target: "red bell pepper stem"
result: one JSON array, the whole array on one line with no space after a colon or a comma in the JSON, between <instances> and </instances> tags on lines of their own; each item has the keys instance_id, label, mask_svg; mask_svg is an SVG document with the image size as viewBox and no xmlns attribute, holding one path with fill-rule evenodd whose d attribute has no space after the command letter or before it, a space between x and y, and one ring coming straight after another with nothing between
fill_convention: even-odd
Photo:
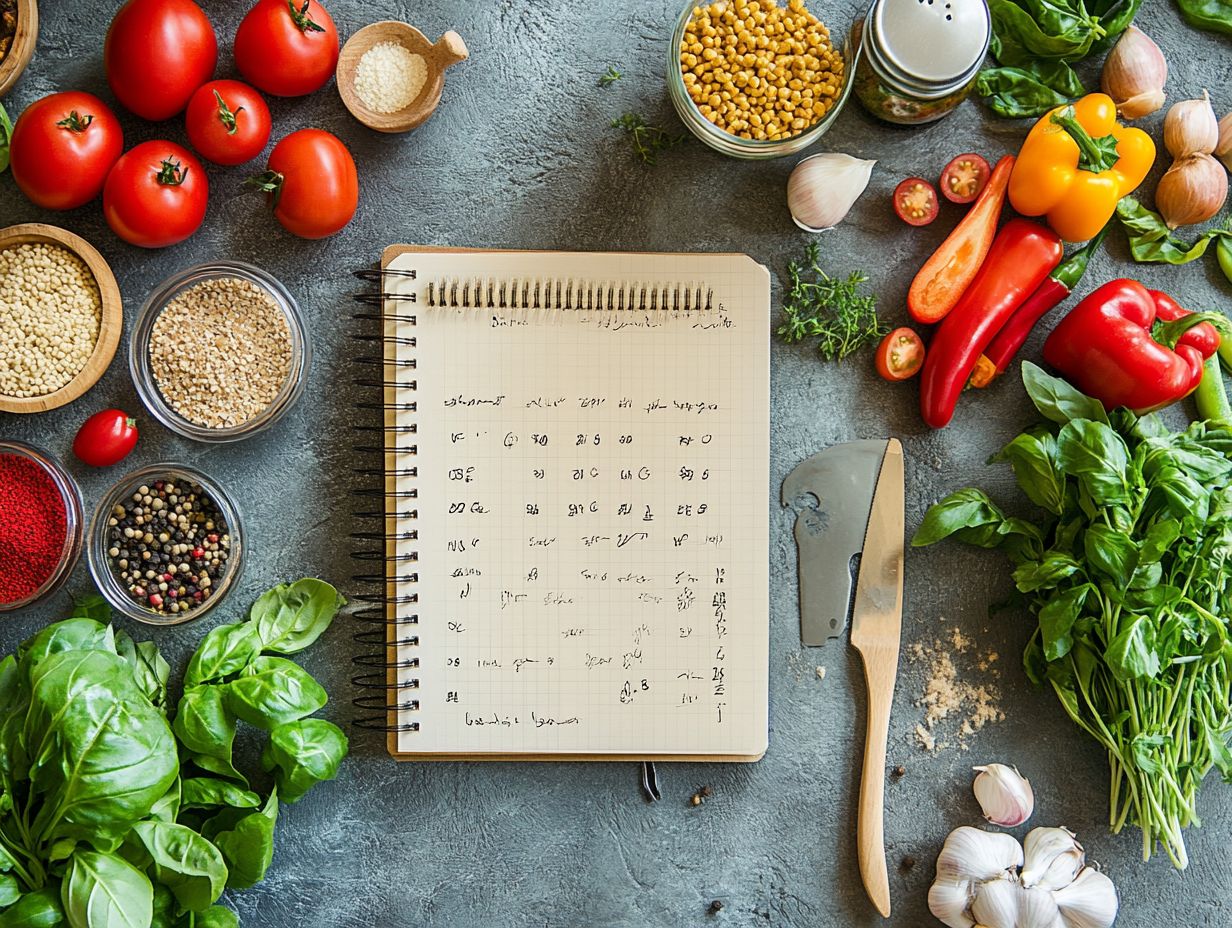
<instances>
[{"instance_id":1,"label":"red bell pepper stem","mask_svg":"<svg viewBox=\"0 0 1232 928\"><path fill-rule=\"evenodd\" d=\"M985 387L1006 370L1039 320L1068 297L1087 270L1091 258L1098 249L1107 233L1110 223L1084 246L1060 264L1040 286L1018 309L992 341L978 360L971 381L971 386L978 388Z\"/></svg>"}]
</instances>

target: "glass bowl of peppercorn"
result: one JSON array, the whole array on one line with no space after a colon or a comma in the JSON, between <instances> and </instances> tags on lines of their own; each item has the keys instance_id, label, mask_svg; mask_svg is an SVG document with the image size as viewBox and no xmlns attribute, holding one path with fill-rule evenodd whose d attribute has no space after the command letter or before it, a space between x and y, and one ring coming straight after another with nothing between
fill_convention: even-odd
<instances>
[{"instance_id":1,"label":"glass bowl of peppercorn","mask_svg":"<svg viewBox=\"0 0 1232 928\"><path fill-rule=\"evenodd\" d=\"M153 625L178 625L203 615L224 598L241 572L243 557L242 527L237 507L225 491L202 472L183 464L157 463L128 474L104 493L93 516L86 543L89 569L101 593L116 610L133 619Z\"/></svg>"},{"instance_id":2,"label":"glass bowl of peppercorn","mask_svg":"<svg viewBox=\"0 0 1232 928\"><path fill-rule=\"evenodd\" d=\"M799 152L815 143L833 124L852 90L850 76L855 64L849 29L833 33L806 7L805 0L788 0L780 7L777 0L690 0L679 15L668 51L667 86L675 110L688 129L707 146L733 157L751 160L775 158Z\"/></svg>"},{"instance_id":3,"label":"glass bowl of peppercorn","mask_svg":"<svg viewBox=\"0 0 1232 928\"><path fill-rule=\"evenodd\" d=\"M81 493L74 479L47 451L31 444L10 440L0 440L0 613L7 613L36 603L60 588L78 562L82 551L84 516Z\"/></svg>"}]
</instances>

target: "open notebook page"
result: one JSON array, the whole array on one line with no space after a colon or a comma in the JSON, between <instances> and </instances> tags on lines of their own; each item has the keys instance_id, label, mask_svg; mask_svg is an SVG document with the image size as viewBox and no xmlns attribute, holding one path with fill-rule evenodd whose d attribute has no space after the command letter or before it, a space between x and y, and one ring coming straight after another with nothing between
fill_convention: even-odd
<instances>
[{"instance_id":1,"label":"open notebook page","mask_svg":"<svg viewBox=\"0 0 1232 928\"><path fill-rule=\"evenodd\" d=\"M386 288L416 301L387 301L387 313L414 311L415 325L386 319L387 357L416 361L415 370L388 374L416 380L415 411L390 412L396 424L416 423L417 454L389 456L389 466L416 472L396 479L397 490L417 489L417 540L397 542L399 553L418 551L417 582L396 584L397 595L418 594L417 604L396 607L419 614L418 644L398 648L398 659L417 658L418 708L397 718L420 726L396 737L397 754L535 754L756 757L767 742L769 275L747 256L470 252L408 252L389 265L416 277L386 276ZM556 309L570 287L583 306L631 293L625 309ZM540 282L540 307L501 308L501 282L514 281L502 301L535 303L533 282ZM700 308L681 309L677 289L706 296ZM582 296L586 281L601 281L606 289ZM441 299L470 306L429 306Z\"/></svg>"}]
</instances>

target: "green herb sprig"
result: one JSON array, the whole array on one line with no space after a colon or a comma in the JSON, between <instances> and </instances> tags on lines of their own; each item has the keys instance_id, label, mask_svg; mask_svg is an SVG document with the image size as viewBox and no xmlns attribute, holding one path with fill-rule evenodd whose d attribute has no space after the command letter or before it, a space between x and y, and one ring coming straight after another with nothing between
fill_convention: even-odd
<instances>
[{"instance_id":1,"label":"green herb sprig","mask_svg":"<svg viewBox=\"0 0 1232 928\"><path fill-rule=\"evenodd\" d=\"M790 284L783 301L784 321L775 332L786 342L793 343L816 336L818 352L827 360L842 360L860 348L884 336L890 330L877 315L875 295L861 292L861 286L869 279L862 272L853 272L844 279L832 277L819 266L819 245L815 242L808 244L804 263L791 262L788 266Z\"/></svg>"},{"instance_id":2,"label":"green herb sprig","mask_svg":"<svg viewBox=\"0 0 1232 928\"><path fill-rule=\"evenodd\" d=\"M598 80L598 86L603 87L607 87L623 78L622 73L613 66L609 66L606 71Z\"/></svg>"},{"instance_id":3,"label":"green herb sprig","mask_svg":"<svg viewBox=\"0 0 1232 928\"><path fill-rule=\"evenodd\" d=\"M635 151L644 164L655 165L659 153L677 146L684 141L684 135L674 135L659 127L647 124L644 118L639 113L628 112L612 120L611 127L623 129L630 137Z\"/></svg>"},{"instance_id":4,"label":"green herb sprig","mask_svg":"<svg viewBox=\"0 0 1232 928\"><path fill-rule=\"evenodd\" d=\"M8 168L10 161L10 143L13 127L9 117L3 106L0 104L0 174Z\"/></svg>"}]
</instances>

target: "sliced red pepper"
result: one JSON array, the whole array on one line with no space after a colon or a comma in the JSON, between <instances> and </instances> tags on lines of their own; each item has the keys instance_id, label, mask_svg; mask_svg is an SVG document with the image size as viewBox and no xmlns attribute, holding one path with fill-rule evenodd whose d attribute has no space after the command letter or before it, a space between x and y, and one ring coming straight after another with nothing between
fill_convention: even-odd
<instances>
[{"instance_id":1,"label":"sliced red pepper","mask_svg":"<svg viewBox=\"0 0 1232 928\"><path fill-rule=\"evenodd\" d=\"M975 278L935 333L926 356L920 386L921 412L925 421L934 428L944 427L951 420L959 396L983 350L1026 298L1036 290L1059 262L1063 254L1063 244L1056 234L1041 224L1023 219L1012 219L998 234Z\"/></svg>"}]
</instances>

